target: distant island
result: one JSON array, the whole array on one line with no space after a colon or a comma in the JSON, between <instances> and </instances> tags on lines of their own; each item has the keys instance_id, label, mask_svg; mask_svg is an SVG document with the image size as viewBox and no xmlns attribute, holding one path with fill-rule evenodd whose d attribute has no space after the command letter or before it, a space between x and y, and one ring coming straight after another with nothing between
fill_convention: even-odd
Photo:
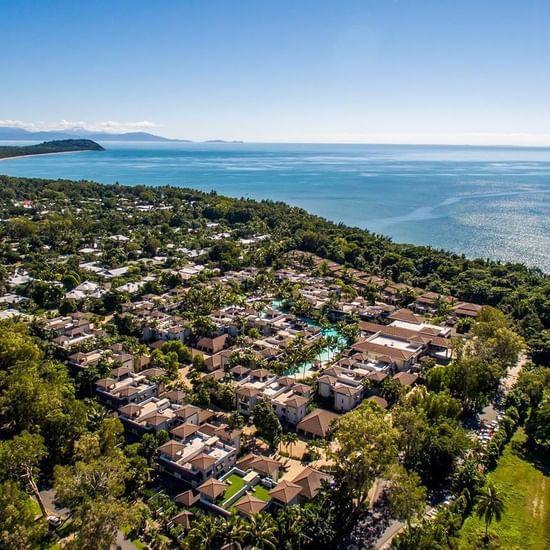
<instances>
[{"instance_id":1,"label":"distant island","mask_svg":"<svg viewBox=\"0 0 550 550\"><path fill-rule=\"evenodd\" d=\"M205 140L204 143L215 143L234 144L240 144L244 143L243 141L239 140L233 140L229 141L221 139L213 139L209 140Z\"/></svg>"},{"instance_id":2,"label":"distant island","mask_svg":"<svg viewBox=\"0 0 550 550\"><path fill-rule=\"evenodd\" d=\"M87 139L68 139L64 140L46 141L42 143L28 146L0 146L0 159L7 158L31 155L37 155L67 152L88 151L104 151L105 149L99 144L94 141Z\"/></svg>"}]
</instances>

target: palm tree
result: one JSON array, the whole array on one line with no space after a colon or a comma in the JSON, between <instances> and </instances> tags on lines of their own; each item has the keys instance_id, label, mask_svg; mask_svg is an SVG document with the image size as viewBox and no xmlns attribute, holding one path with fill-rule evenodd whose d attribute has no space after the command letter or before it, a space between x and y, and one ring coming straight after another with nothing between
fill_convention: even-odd
<instances>
[{"instance_id":1,"label":"palm tree","mask_svg":"<svg viewBox=\"0 0 550 550\"><path fill-rule=\"evenodd\" d=\"M278 548L290 548L299 550L303 542L307 541L304 531L303 521L305 508L297 506L289 506L280 511L276 518L278 529Z\"/></svg>"},{"instance_id":2,"label":"palm tree","mask_svg":"<svg viewBox=\"0 0 550 550\"><path fill-rule=\"evenodd\" d=\"M294 444L298 443L298 437L296 433L292 432L289 432L284 435L281 442L289 455L289 447Z\"/></svg>"},{"instance_id":3,"label":"palm tree","mask_svg":"<svg viewBox=\"0 0 550 550\"><path fill-rule=\"evenodd\" d=\"M229 517L221 521L221 529L223 533L223 539L225 544L229 544L234 549L239 549L243 547L246 527L246 522L239 516L235 513L232 513Z\"/></svg>"},{"instance_id":4,"label":"palm tree","mask_svg":"<svg viewBox=\"0 0 550 550\"><path fill-rule=\"evenodd\" d=\"M188 535L190 547L199 550L209 550L217 545L215 544L220 540L221 530L221 525L217 518L210 514L208 514L194 521Z\"/></svg>"},{"instance_id":5,"label":"palm tree","mask_svg":"<svg viewBox=\"0 0 550 550\"><path fill-rule=\"evenodd\" d=\"M480 519L483 517L485 522L485 540L488 540L488 529L494 518L497 522L501 521L505 508L505 501L504 496L500 490L491 482L488 482L486 487L480 494L478 501L477 514Z\"/></svg>"},{"instance_id":6,"label":"palm tree","mask_svg":"<svg viewBox=\"0 0 550 550\"><path fill-rule=\"evenodd\" d=\"M245 530L245 539L249 545L250 550L276 550L277 540L276 534L277 532L277 525L275 521L270 515L259 513L251 516L248 521Z\"/></svg>"},{"instance_id":7,"label":"palm tree","mask_svg":"<svg viewBox=\"0 0 550 550\"><path fill-rule=\"evenodd\" d=\"M107 409L96 401L89 399L85 401L88 407L86 411L86 419L88 426L90 430L94 430L98 428L101 424L107 417L108 413Z\"/></svg>"}]
</instances>

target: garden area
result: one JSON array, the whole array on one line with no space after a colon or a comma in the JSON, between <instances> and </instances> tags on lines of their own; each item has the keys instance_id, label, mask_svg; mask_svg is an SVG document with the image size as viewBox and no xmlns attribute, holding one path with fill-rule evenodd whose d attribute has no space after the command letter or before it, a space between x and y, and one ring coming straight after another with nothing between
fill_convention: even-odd
<instances>
[{"instance_id":1,"label":"garden area","mask_svg":"<svg viewBox=\"0 0 550 550\"><path fill-rule=\"evenodd\" d=\"M546 463L546 474L524 457L526 437L523 430L519 430L507 446L495 470L488 475L489 480L501 489L505 497L505 509L501 522L493 521L489 530L491 537L490 547L506 549L541 550L550 548L550 478L547 472L550 464ZM474 512L465 522L460 534L460 548L465 550L481 545L484 532L484 523Z\"/></svg>"}]
</instances>

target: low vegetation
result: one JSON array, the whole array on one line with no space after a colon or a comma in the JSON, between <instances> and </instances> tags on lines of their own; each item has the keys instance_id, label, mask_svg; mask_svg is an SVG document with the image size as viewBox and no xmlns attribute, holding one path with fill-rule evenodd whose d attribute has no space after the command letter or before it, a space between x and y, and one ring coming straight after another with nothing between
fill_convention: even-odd
<instances>
[{"instance_id":1,"label":"low vegetation","mask_svg":"<svg viewBox=\"0 0 550 550\"><path fill-rule=\"evenodd\" d=\"M86 139L69 139L65 140L61 140L47 141L36 145L18 146L0 146L0 159L5 158L32 155L49 154L67 152L86 151L90 150L97 151L104 151L103 147L94 141Z\"/></svg>"}]
</instances>

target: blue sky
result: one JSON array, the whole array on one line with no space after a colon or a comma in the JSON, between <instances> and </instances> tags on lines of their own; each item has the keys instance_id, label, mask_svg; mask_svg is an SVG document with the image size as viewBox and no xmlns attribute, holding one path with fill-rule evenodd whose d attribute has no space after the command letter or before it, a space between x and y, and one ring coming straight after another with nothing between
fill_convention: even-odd
<instances>
[{"instance_id":1,"label":"blue sky","mask_svg":"<svg viewBox=\"0 0 550 550\"><path fill-rule=\"evenodd\" d=\"M550 144L550 1L541 0L329 0L117 0L85 2L70 0L0 0L0 124L16 124L29 128L65 127L75 123L113 130L144 129L169 136L194 139L224 138L254 141L492 143Z\"/></svg>"}]
</instances>

